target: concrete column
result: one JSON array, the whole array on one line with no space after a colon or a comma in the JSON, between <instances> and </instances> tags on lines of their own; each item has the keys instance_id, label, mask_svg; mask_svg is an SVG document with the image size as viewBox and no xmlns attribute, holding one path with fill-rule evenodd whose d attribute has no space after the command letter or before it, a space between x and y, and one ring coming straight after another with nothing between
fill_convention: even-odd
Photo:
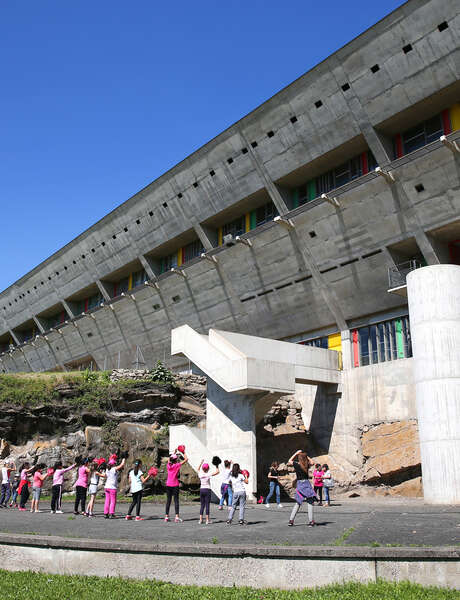
<instances>
[{"instance_id":1,"label":"concrete column","mask_svg":"<svg viewBox=\"0 0 460 600\"><path fill-rule=\"evenodd\" d=\"M434 265L415 270L407 276L408 301L414 360L414 374L421 454L423 483L425 502L432 504L460 504L460 265Z\"/></svg>"}]
</instances>

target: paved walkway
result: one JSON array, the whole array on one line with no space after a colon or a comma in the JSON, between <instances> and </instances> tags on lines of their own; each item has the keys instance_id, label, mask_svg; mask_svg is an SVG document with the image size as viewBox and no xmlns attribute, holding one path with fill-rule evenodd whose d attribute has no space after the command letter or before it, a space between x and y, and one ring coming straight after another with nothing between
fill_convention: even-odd
<instances>
[{"instance_id":1,"label":"paved walkway","mask_svg":"<svg viewBox=\"0 0 460 600\"><path fill-rule=\"evenodd\" d=\"M198 525L199 506L190 504L181 506L181 515L184 520L182 524L164 523L163 505L144 503L141 511L146 520L141 522L125 521L124 517L128 504L118 504L118 518L114 520L103 519L101 502L96 507L96 517L92 519L81 516L73 516L73 504L67 503L63 506L64 514L56 515L45 512L37 514L10 509L0 509L0 532L13 533L51 535L67 537L124 540L154 541L158 543L204 543L244 545L250 544L271 545L358 545L445 546L460 545L460 507L428 506L419 500L388 499L371 502L358 499L347 499L334 503L331 508L321 507L315 508L316 527L306 527L307 517L305 508L298 515L294 527L287 527L292 504L285 505L282 509L251 505L246 511L247 526L239 526L236 518L231 526L226 525L227 510L219 511L214 504L211 508L212 525ZM48 505L43 503L42 510Z\"/></svg>"}]
</instances>

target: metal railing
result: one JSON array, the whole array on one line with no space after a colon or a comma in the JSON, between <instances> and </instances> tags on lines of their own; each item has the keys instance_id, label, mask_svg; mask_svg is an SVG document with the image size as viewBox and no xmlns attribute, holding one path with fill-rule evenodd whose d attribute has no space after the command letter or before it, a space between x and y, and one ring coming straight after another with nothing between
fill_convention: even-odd
<instances>
[{"instance_id":1,"label":"metal railing","mask_svg":"<svg viewBox=\"0 0 460 600\"><path fill-rule=\"evenodd\" d=\"M412 259L388 268L388 281L389 289L392 289L404 286L406 285L406 278L409 273L414 270L422 266L421 262L415 259Z\"/></svg>"}]
</instances>

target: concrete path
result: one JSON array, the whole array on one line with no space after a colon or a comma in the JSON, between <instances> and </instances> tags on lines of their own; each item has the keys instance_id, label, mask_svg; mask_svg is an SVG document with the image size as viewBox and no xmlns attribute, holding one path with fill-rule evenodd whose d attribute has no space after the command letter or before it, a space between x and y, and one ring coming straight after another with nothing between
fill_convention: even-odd
<instances>
[{"instance_id":1,"label":"concrete path","mask_svg":"<svg viewBox=\"0 0 460 600\"><path fill-rule=\"evenodd\" d=\"M47 512L33 514L12 509L0 509L0 532L5 533L53 535L71 538L90 538L110 540L136 540L144 542L202 544L228 544L245 546L249 544L272 545L356 545L447 546L460 545L460 507L428 506L417 500L388 499L372 502L355 499L348 499L334 503L331 508L319 507L315 508L316 527L306 527L307 517L304 509L299 513L294 528L287 525L292 504L285 505L282 509L251 506L246 509L247 526L239 526L236 518L231 526L226 525L227 510L219 511L214 504L211 508L212 525L198 525L199 506L190 504L181 506L181 515L184 520L181 524L163 522L163 505L144 503L142 513L145 518L143 522L125 521L124 517L128 505L120 502L117 507L118 518L114 520L103 519L101 502L96 507L96 517L92 519L73 515L73 506L67 502L63 508L66 514L54 515ZM48 505L43 503L42 510Z\"/></svg>"}]
</instances>

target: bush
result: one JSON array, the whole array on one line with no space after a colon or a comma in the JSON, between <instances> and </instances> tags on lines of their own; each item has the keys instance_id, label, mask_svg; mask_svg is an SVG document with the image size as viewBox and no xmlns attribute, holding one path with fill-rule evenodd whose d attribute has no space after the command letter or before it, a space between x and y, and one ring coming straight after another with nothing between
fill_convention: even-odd
<instances>
[{"instance_id":1,"label":"bush","mask_svg":"<svg viewBox=\"0 0 460 600\"><path fill-rule=\"evenodd\" d=\"M155 367L150 373L150 378L152 382L158 383L162 383L173 384L175 380L173 375L171 371L164 366L162 362L159 359Z\"/></svg>"}]
</instances>

